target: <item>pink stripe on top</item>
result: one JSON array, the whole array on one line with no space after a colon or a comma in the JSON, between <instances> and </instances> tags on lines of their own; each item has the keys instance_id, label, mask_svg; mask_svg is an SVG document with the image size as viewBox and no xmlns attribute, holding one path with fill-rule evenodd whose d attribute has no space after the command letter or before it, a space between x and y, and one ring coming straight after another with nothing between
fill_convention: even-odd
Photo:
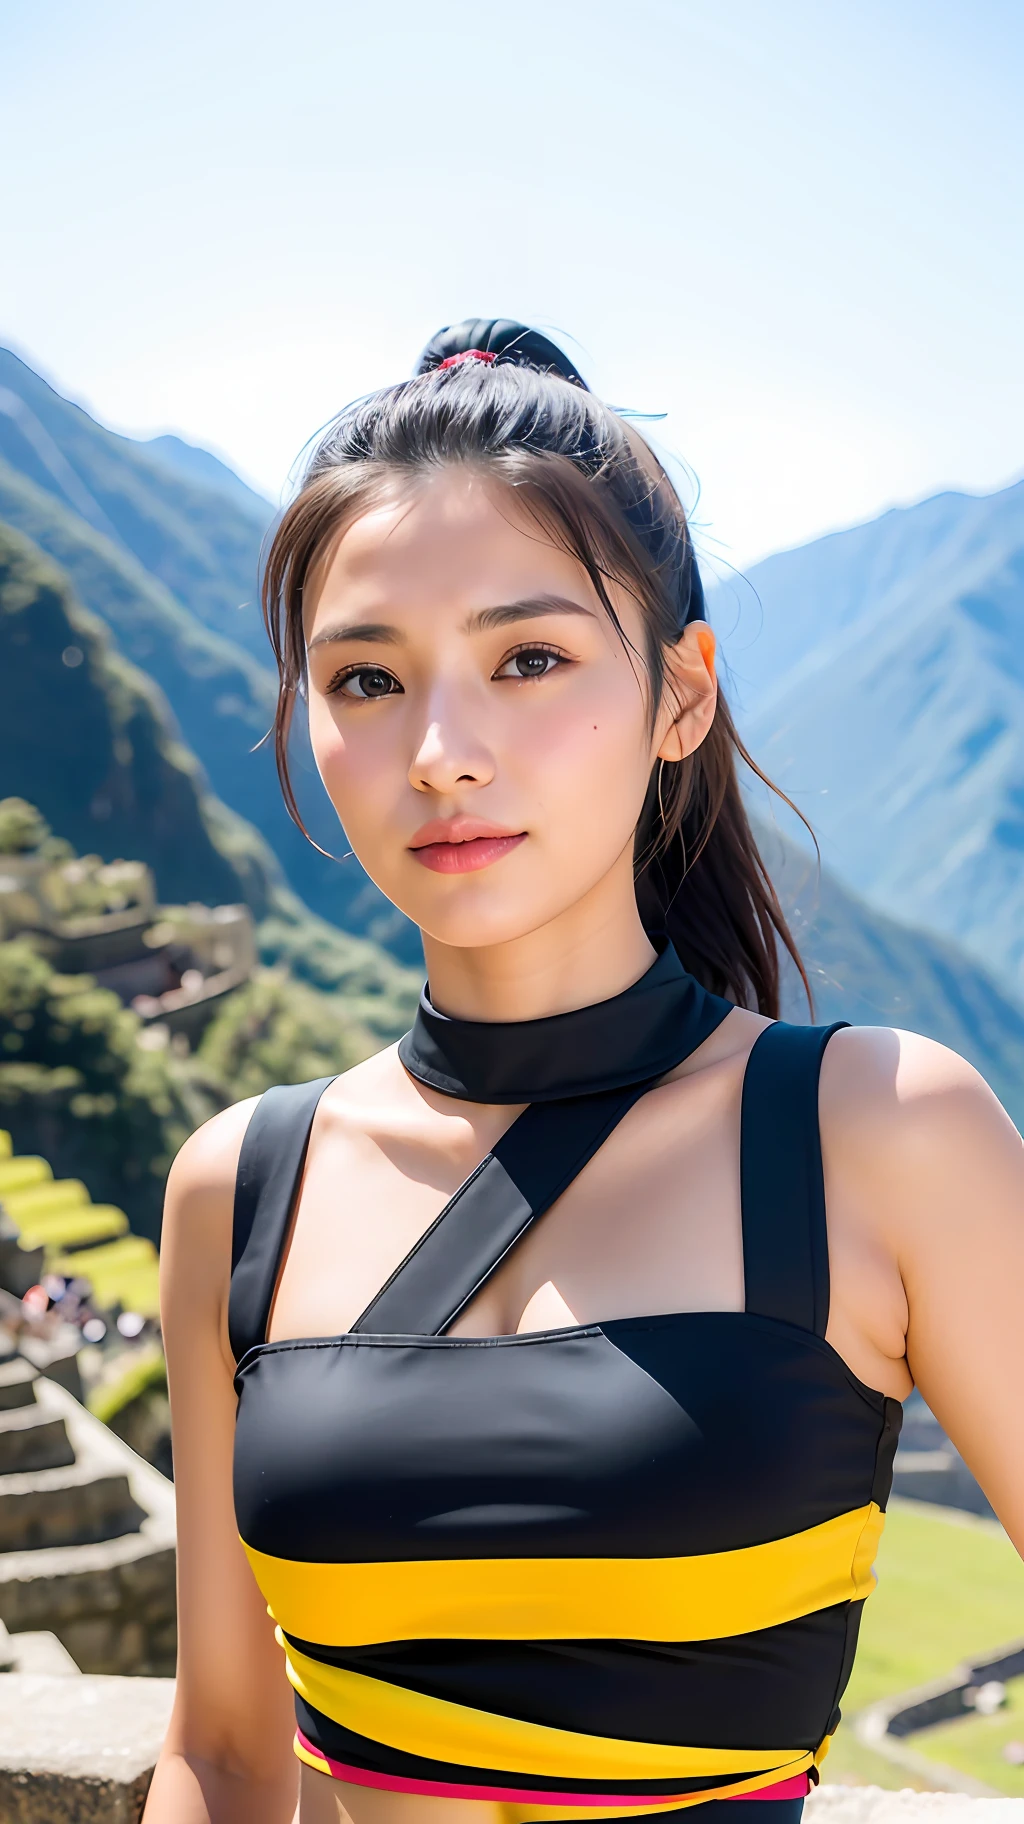
<instances>
[{"instance_id":1,"label":"pink stripe on top","mask_svg":"<svg viewBox=\"0 0 1024 1824\"><path fill-rule=\"evenodd\" d=\"M620 1805L634 1808L645 1803L656 1806L671 1804L674 1798L683 1803L690 1794L579 1794L519 1788L498 1788L411 1779L393 1775L378 1774L334 1760L308 1740L301 1730L296 1730L296 1741L308 1755L315 1758L335 1779L380 1790L401 1792L414 1795L469 1800L592 1808ZM809 1788L808 1774L804 1773L745 1794L725 1795L724 1802L731 1798L764 1800L789 1799L806 1796Z\"/></svg>"}]
</instances>

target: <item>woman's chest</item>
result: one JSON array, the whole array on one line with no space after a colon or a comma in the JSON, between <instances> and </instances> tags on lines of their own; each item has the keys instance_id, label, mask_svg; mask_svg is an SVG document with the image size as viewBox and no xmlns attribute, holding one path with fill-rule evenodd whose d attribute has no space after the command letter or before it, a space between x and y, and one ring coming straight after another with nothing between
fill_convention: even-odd
<instances>
[{"instance_id":1,"label":"woman's chest","mask_svg":"<svg viewBox=\"0 0 1024 1824\"><path fill-rule=\"evenodd\" d=\"M743 1308L743 1280L738 1147L738 1083L722 1082L714 1084L671 1083L642 1099L520 1244L459 1320L456 1334L494 1335L566 1323L587 1323L642 1312ZM271 1316L269 1339L338 1334L349 1328L436 1218L488 1145L395 1147L350 1130L324 1134L310 1153Z\"/></svg>"}]
</instances>

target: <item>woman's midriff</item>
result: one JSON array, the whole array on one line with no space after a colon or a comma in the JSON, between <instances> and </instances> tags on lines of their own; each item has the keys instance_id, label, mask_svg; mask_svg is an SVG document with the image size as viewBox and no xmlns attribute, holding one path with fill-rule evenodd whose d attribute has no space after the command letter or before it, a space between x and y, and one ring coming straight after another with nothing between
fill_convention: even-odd
<instances>
[{"instance_id":1,"label":"woman's midriff","mask_svg":"<svg viewBox=\"0 0 1024 1824\"><path fill-rule=\"evenodd\" d=\"M302 1767L300 1810L298 1824L507 1824L508 1810L503 1804L417 1796L368 1788L333 1779L308 1767Z\"/></svg>"}]
</instances>

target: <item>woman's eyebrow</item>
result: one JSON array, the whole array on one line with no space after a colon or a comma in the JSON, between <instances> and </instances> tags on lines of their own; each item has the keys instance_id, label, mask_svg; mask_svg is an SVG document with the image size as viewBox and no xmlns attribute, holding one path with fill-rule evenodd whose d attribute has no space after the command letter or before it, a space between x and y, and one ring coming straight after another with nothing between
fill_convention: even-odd
<instances>
[{"instance_id":1,"label":"woman's eyebrow","mask_svg":"<svg viewBox=\"0 0 1024 1824\"><path fill-rule=\"evenodd\" d=\"M538 597L526 599L477 611L468 617L464 627L470 632L494 630L517 622L558 614L565 614L595 618L592 609L572 599L553 594L546 594Z\"/></svg>"},{"instance_id":2,"label":"woman's eyebrow","mask_svg":"<svg viewBox=\"0 0 1024 1824\"><path fill-rule=\"evenodd\" d=\"M318 646L348 641L360 641L379 644L397 645L405 642L406 637L399 628L383 623L367 622L363 623L339 624L327 627L313 638L307 650L311 651Z\"/></svg>"},{"instance_id":3,"label":"woman's eyebrow","mask_svg":"<svg viewBox=\"0 0 1024 1824\"><path fill-rule=\"evenodd\" d=\"M467 617L464 628L469 633L494 630L515 623L557 614L564 614L594 618L594 611L580 602L555 594L539 596L475 611ZM309 643L309 651L323 645L354 641L377 644L398 645L406 643L407 635L397 626L376 622L328 625Z\"/></svg>"}]
</instances>

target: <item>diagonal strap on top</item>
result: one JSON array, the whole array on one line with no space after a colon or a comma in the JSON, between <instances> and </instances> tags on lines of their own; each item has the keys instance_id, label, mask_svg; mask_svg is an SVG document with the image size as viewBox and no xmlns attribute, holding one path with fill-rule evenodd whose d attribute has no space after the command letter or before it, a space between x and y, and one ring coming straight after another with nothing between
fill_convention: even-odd
<instances>
[{"instance_id":1,"label":"diagonal strap on top","mask_svg":"<svg viewBox=\"0 0 1024 1824\"><path fill-rule=\"evenodd\" d=\"M546 1212L590 1160L621 1119L652 1085L650 1081L576 1098L530 1105L510 1126L492 1150L459 1189L354 1324L353 1333L441 1335L450 1327L538 1218Z\"/></svg>"}]
</instances>

